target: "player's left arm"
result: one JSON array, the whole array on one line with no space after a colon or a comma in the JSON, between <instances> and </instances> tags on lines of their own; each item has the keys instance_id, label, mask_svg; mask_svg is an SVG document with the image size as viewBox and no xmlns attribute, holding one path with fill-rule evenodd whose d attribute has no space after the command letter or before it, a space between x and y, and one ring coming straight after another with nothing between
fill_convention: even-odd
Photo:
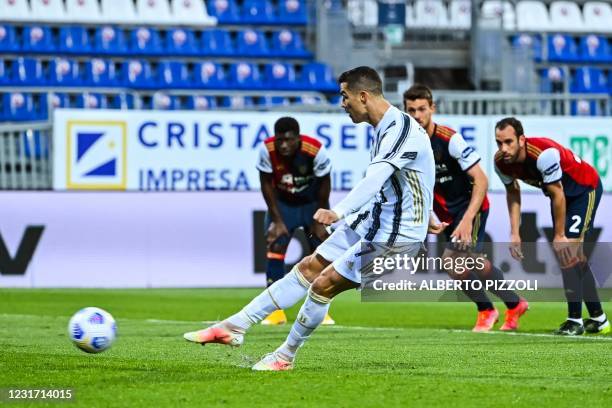
<instances>
[{"instance_id":1,"label":"player's left arm","mask_svg":"<svg viewBox=\"0 0 612 408\"><path fill-rule=\"evenodd\" d=\"M464 214L451 236L461 243L466 244L471 244L473 229L473 221L480 209L484 200L488 186L488 179L486 175L479 164L481 159L475 149L466 143L461 134L457 134L452 135L448 146L450 155L457 160L462 170L472 179L473 185L470 201Z\"/></svg>"}]
</instances>

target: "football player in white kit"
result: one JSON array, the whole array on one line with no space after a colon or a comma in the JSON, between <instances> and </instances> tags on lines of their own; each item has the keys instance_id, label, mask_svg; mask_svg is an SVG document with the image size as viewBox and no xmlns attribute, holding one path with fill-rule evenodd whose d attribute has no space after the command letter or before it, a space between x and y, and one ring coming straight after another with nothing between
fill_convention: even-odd
<instances>
[{"instance_id":1,"label":"football player in white kit","mask_svg":"<svg viewBox=\"0 0 612 408\"><path fill-rule=\"evenodd\" d=\"M321 224L338 226L331 236L318 247L313 255L306 257L288 274L254 299L238 313L207 329L184 334L187 340L202 344L219 343L238 346L242 343L245 331L276 309L289 307L308 294L286 340L281 346L254 365L252 369L278 371L292 369L297 350L324 319L331 301L338 293L361 286L360 252L364 243L377 242L389 247L400 244L414 248L410 255L415 256L429 230L438 234L444 226L429 220L433 202L433 191L435 180L435 162L428 135L415 120L390 104L383 96L381 79L373 68L362 66L342 73L338 80L342 97L342 106L355 124L365 122L375 127L375 137L370 152L371 160L365 176L338 205L331 209L318 209L313 218Z\"/></svg>"}]
</instances>

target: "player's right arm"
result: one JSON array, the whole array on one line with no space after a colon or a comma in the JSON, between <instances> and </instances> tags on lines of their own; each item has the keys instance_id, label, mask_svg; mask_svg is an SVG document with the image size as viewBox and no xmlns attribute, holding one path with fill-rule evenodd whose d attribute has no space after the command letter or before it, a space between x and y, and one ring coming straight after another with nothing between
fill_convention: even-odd
<instances>
[{"instance_id":1,"label":"player's right arm","mask_svg":"<svg viewBox=\"0 0 612 408\"><path fill-rule=\"evenodd\" d=\"M266 239L269 246L280 237L284 235L289 235L288 230L282 218L279 208L276 195L275 188L273 184L273 171L269 153L264 144L261 145L257 168L259 171L261 191L267 206L271 222L266 233Z\"/></svg>"},{"instance_id":2,"label":"player's right arm","mask_svg":"<svg viewBox=\"0 0 612 408\"><path fill-rule=\"evenodd\" d=\"M495 164L495 170L505 187L507 203L510 221L510 230L511 228L510 239L511 243L510 250L512 257L520 261L523 257L521 248L520 227L521 201L521 195L518 180L517 180L504 174Z\"/></svg>"}]
</instances>

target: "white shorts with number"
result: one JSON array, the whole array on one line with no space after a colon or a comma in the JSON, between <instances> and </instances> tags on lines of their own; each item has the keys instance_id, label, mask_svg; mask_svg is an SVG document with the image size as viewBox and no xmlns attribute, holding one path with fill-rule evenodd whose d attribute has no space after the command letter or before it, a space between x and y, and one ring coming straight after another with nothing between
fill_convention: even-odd
<instances>
[{"instance_id":1,"label":"white shorts with number","mask_svg":"<svg viewBox=\"0 0 612 408\"><path fill-rule=\"evenodd\" d=\"M335 270L341 275L347 279L356 283L361 283L361 270L360 257L355 255L361 251L362 243L362 239L356 232L351 229L347 223L343 222L322 244L318 246L315 252L331 263Z\"/></svg>"}]
</instances>

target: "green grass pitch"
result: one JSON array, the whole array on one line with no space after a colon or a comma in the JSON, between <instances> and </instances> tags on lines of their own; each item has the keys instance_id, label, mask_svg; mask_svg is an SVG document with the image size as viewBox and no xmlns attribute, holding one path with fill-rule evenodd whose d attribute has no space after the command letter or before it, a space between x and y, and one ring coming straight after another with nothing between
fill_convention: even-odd
<instances>
[{"instance_id":1,"label":"green grass pitch","mask_svg":"<svg viewBox=\"0 0 612 408\"><path fill-rule=\"evenodd\" d=\"M201 346L184 342L181 333L203 327L202 322L220 319L236 311L260 291L253 289L92 290L35 290L1 289L0 297L0 388L73 388L75 393L73 402L2 402L8 406L148 407L216 406L281 407L308 406L360 407L467 406L610 407L612 400L612 336L581 338L561 338L546 335L564 319L565 305L561 303L534 303L522 320L520 336L501 333L475 334L469 332L475 318L474 306L467 303L361 303L358 292L343 293L333 302L331 312L339 326L318 329L299 353L295 371L279 373L252 372L249 367L262 355L272 350L284 340L289 327L256 327L250 331L243 346L237 350L218 345ZM111 312L117 318L119 337L112 349L98 355L88 355L75 348L68 339L66 326L70 316L83 306L99 306ZM299 305L288 312L290 319L295 317ZM612 312L612 303L606 303L607 311Z\"/></svg>"}]
</instances>

